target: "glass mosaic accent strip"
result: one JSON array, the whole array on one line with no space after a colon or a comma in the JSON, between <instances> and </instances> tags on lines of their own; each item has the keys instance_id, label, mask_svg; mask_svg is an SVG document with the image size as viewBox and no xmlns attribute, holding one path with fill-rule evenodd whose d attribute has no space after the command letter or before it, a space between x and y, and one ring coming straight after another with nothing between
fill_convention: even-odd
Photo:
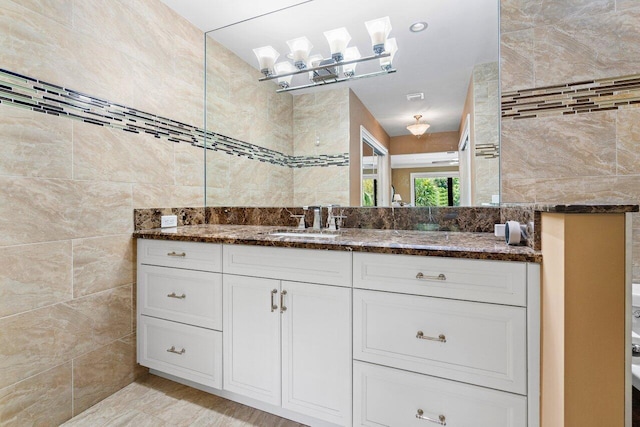
<instances>
[{"instance_id":1,"label":"glass mosaic accent strip","mask_svg":"<svg viewBox=\"0 0 640 427\"><path fill-rule=\"evenodd\" d=\"M152 114L112 102L6 70L0 68L0 104L27 109L35 112L74 119L99 126L108 127L136 134L150 134L157 138L164 138L175 143L186 143L203 149L205 136L204 129ZM206 135L206 149L223 152L230 155L248 158L292 168L343 166L349 166L349 153L341 153L329 155L303 156L292 156L210 131Z\"/></svg>"},{"instance_id":2,"label":"glass mosaic accent strip","mask_svg":"<svg viewBox=\"0 0 640 427\"><path fill-rule=\"evenodd\" d=\"M501 102L502 114L502 119L525 119L555 115L568 115L636 107L640 106L640 74L626 76L578 82L507 92L503 93Z\"/></svg>"}]
</instances>

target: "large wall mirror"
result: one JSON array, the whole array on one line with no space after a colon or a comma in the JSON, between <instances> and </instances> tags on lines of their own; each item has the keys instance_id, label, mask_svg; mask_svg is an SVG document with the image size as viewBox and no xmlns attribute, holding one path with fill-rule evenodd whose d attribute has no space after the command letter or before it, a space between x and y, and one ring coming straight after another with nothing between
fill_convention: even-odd
<instances>
[{"instance_id":1,"label":"large wall mirror","mask_svg":"<svg viewBox=\"0 0 640 427\"><path fill-rule=\"evenodd\" d=\"M206 154L206 205L211 206L292 206L338 204L345 206L377 206L490 205L499 203L499 1L493 0L365 0L312 0L206 32L206 127L209 132ZM386 54L398 48L393 56L376 56L366 22L389 16L391 31L382 35ZM351 36L347 46L359 49L360 61L354 63L354 50L341 50L340 37L332 39L334 52L344 52L340 63L331 63L332 53L325 32L344 27ZM406 128L417 121L430 127L418 138ZM270 45L277 53L267 55L253 50ZM280 78L265 79L264 68L280 74ZM299 37L306 37L312 47L307 55ZM299 71L292 63L304 63L307 68Z\"/></svg>"}]
</instances>

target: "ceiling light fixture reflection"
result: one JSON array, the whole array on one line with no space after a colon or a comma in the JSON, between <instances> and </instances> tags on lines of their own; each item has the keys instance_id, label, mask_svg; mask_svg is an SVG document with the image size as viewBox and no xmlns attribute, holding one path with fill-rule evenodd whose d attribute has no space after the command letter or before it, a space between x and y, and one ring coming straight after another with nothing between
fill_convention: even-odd
<instances>
[{"instance_id":1,"label":"ceiling light fixture reflection","mask_svg":"<svg viewBox=\"0 0 640 427\"><path fill-rule=\"evenodd\" d=\"M423 116L418 114L413 117L416 119L416 123L409 125L406 127L412 134L418 138L420 138L427 130L430 126L429 124L425 123L421 123L420 120Z\"/></svg>"}]
</instances>

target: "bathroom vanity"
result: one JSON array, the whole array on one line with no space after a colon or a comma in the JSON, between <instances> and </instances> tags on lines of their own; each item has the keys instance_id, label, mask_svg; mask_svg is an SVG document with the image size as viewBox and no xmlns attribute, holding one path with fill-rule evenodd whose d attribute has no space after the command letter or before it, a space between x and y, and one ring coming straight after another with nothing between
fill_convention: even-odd
<instances>
[{"instance_id":1,"label":"bathroom vanity","mask_svg":"<svg viewBox=\"0 0 640 427\"><path fill-rule=\"evenodd\" d=\"M171 232L156 230L138 231L138 362L152 372L245 404L310 425L426 425L539 426L540 253L525 247L508 247L488 233L461 233L372 230L346 230L333 237L282 236L282 227L200 225L179 227Z\"/></svg>"}]
</instances>

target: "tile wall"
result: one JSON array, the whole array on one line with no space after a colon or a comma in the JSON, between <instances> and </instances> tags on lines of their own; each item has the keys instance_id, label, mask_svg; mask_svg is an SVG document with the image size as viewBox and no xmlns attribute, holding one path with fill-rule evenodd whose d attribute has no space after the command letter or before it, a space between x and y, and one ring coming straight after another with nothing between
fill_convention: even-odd
<instances>
[{"instance_id":1,"label":"tile wall","mask_svg":"<svg viewBox=\"0 0 640 427\"><path fill-rule=\"evenodd\" d=\"M474 106L473 110L474 118L472 122L474 127L474 175L473 179L474 185L474 193L473 200L475 205L492 204L492 196L499 194L499 136L498 131L500 118L498 113L499 91L499 66L497 62L475 65L473 72L473 90Z\"/></svg>"},{"instance_id":2,"label":"tile wall","mask_svg":"<svg viewBox=\"0 0 640 427\"><path fill-rule=\"evenodd\" d=\"M295 156L314 156L338 153L344 153L348 158L349 148L349 127L350 123L349 108L349 89L345 87L330 90L318 91L308 94L298 95L293 98L293 151ZM349 167L318 167L314 168L297 168L293 170L293 198L292 202L294 206L338 204L344 206L349 206ZM281 202L277 206L284 206Z\"/></svg>"},{"instance_id":3,"label":"tile wall","mask_svg":"<svg viewBox=\"0 0 640 427\"><path fill-rule=\"evenodd\" d=\"M131 382L140 373L135 363L135 247L131 237L134 207L203 205L203 150L142 132L137 134L115 128L7 105L6 98L18 99L4 92L0 110L0 297L0 425L25 425L56 426ZM203 110L202 33L155 0L120 1L84 0L28 1L1 0L0 5L0 39L3 69L84 93L159 116L169 117L188 126L201 126Z\"/></svg>"},{"instance_id":4,"label":"tile wall","mask_svg":"<svg viewBox=\"0 0 640 427\"><path fill-rule=\"evenodd\" d=\"M211 36L207 36L207 130L237 139L239 144L250 145L253 152L248 155L229 156L222 152L207 150L207 206L281 206L325 203L336 194L342 194L347 188L347 195L334 203L348 202L348 139L345 144L345 128L348 124L348 89L338 89L293 96L289 93L276 93L277 86L274 81L259 82L260 73L214 40ZM255 162L256 154L272 151L278 155L274 162L268 159ZM316 145L316 137L320 137L320 144Z\"/></svg>"},{"instance_id":5,"label":"tile wall","mask_svg":"<svg viewBox=\"0 0 640 427\"><path fill-rule=\"evenodd\" d=\"M501 0L501 87L502 93L501 166L502 201L509 203L529 202L548 203L621 203L636 204L640 202L640 89L640 55L636 54L640 39L640 2L633 0L582 0L567 2L553 1ZM633 214L633 280L640 283L640 214Z\"/></svg>"}]
</instances>

